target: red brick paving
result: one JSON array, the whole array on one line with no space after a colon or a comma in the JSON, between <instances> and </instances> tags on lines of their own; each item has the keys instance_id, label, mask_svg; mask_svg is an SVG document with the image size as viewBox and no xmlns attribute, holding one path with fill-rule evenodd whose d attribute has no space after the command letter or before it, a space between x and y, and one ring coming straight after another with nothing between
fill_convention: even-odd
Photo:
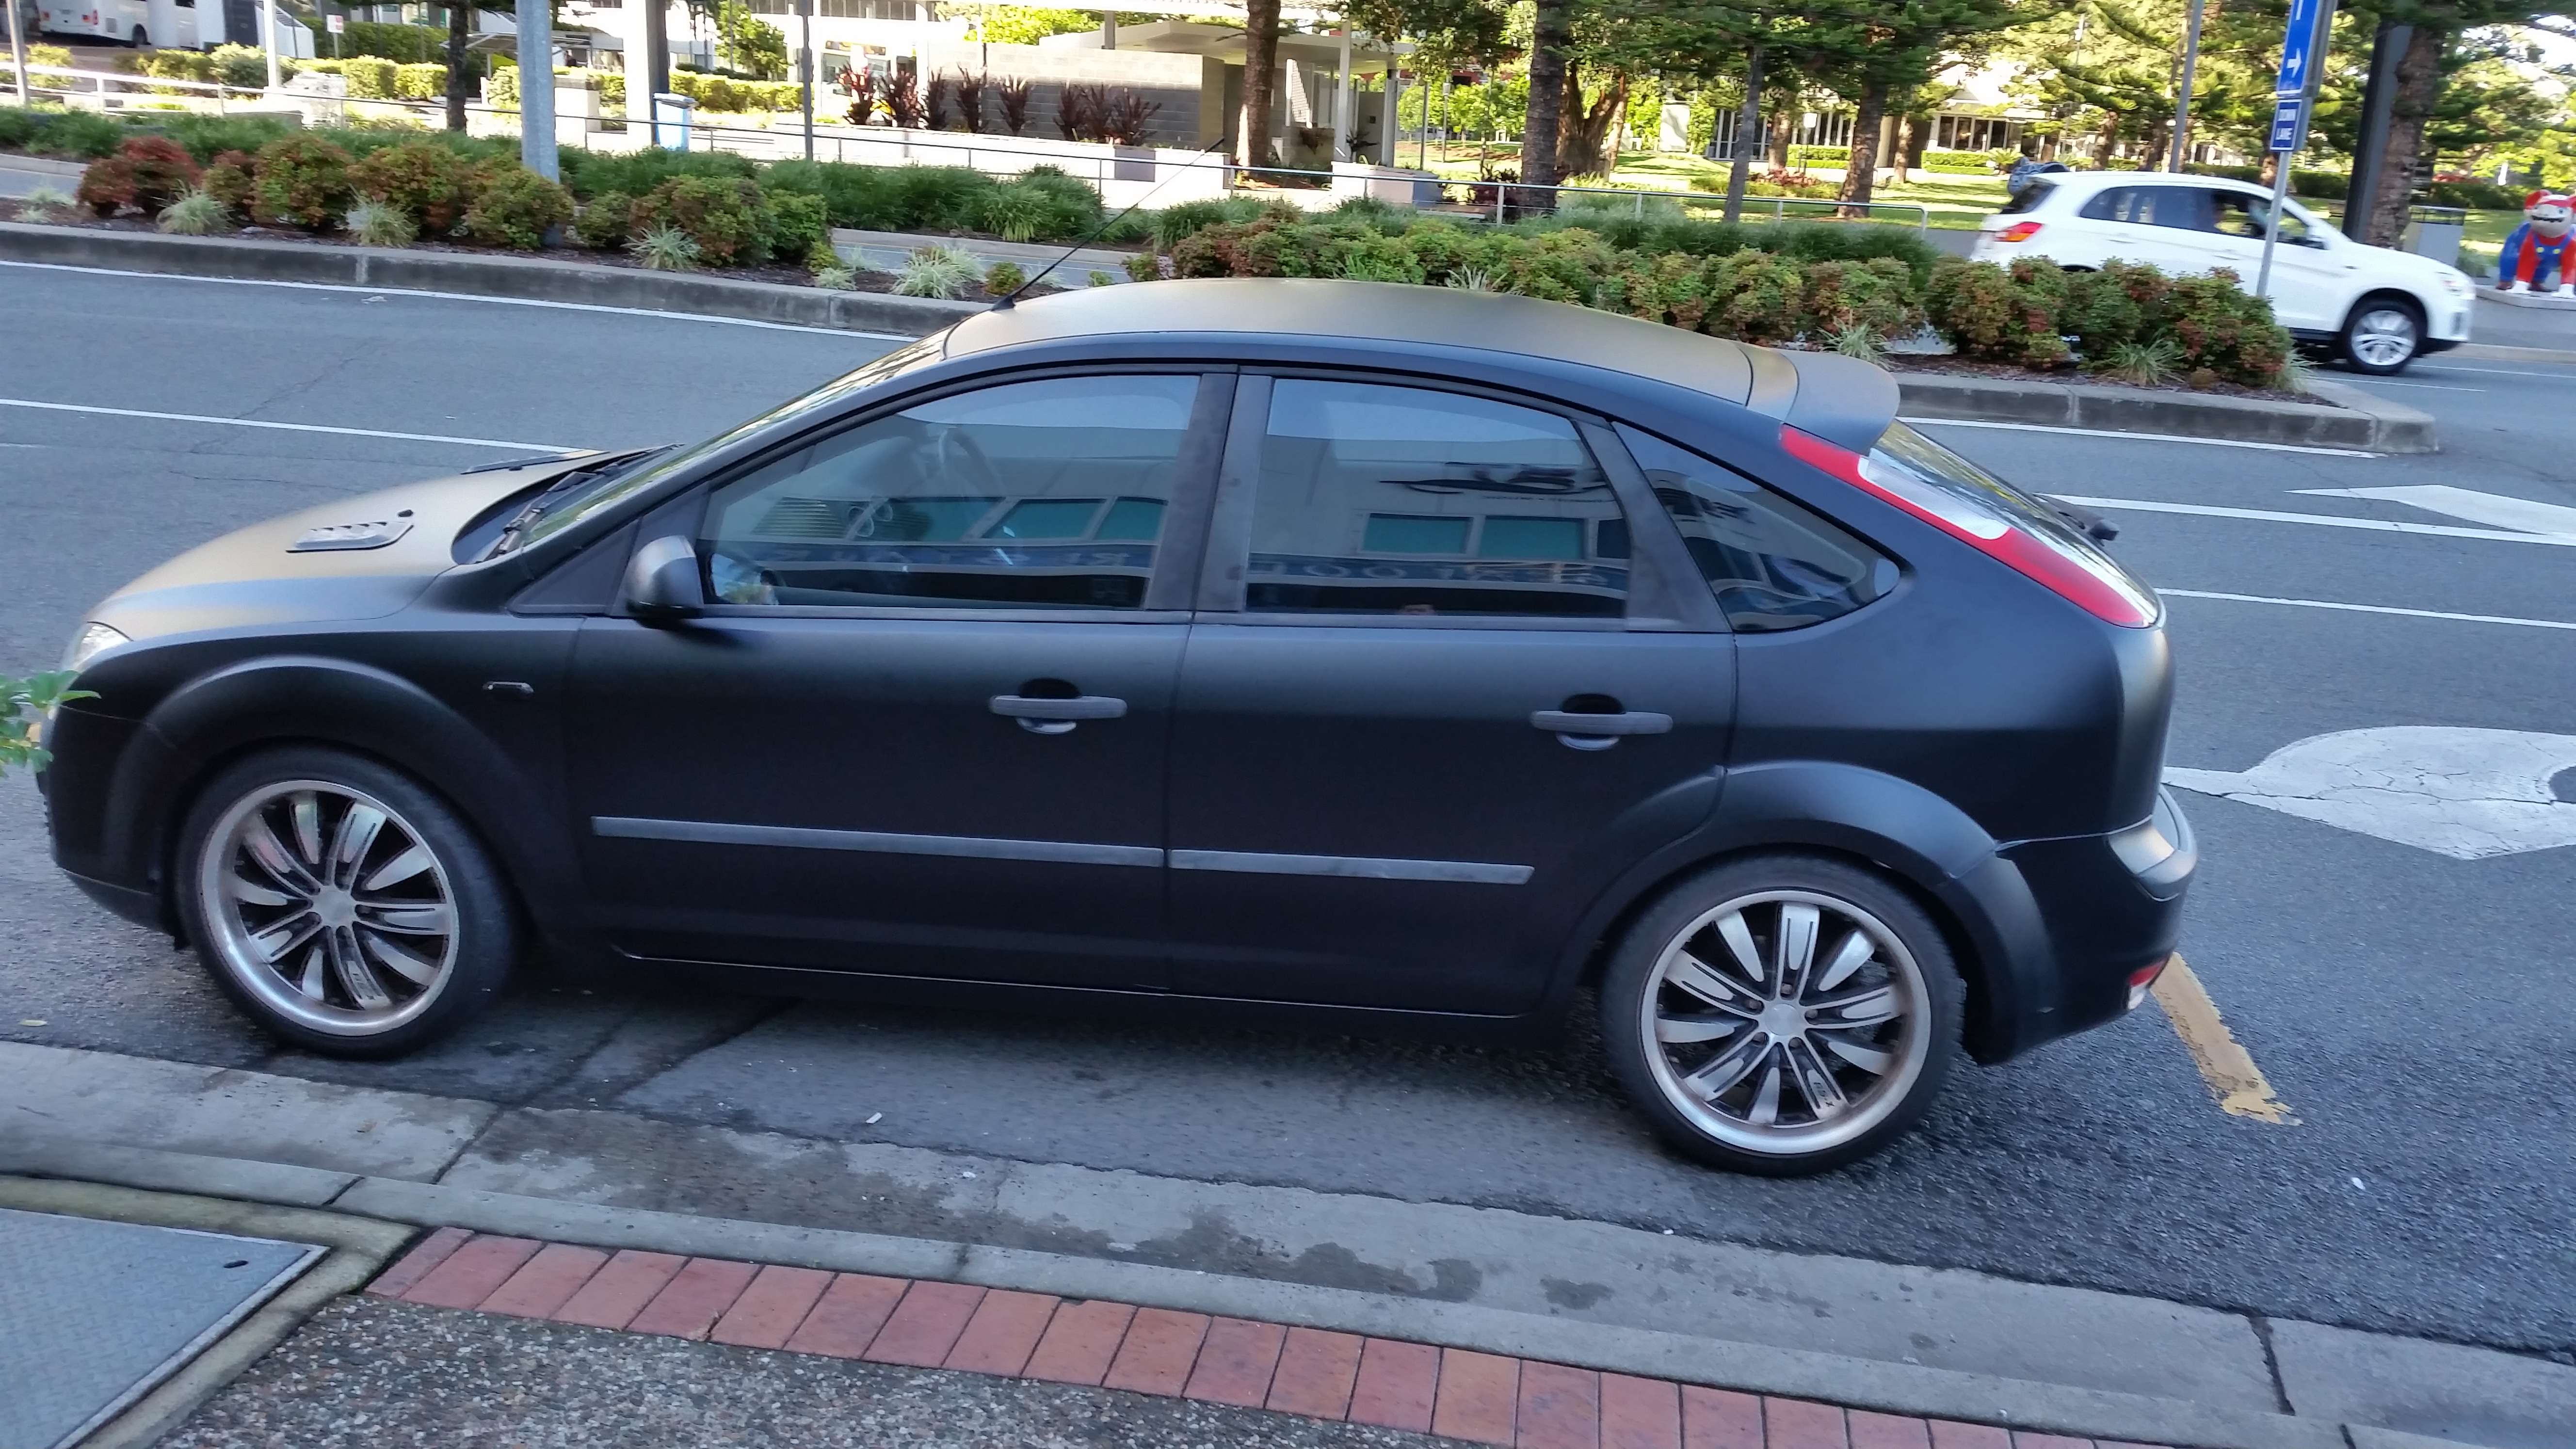
<instances>
[{"instance_id":1,"label":"red brick paving","mask_svg":"<svg viewBox=\"0 0 2576 1449\"><path fill-rule=\"evenodd\" d=\"M928 1368L943 1365L987 1290L962 1284L915 1281L907 1291L884 1328L862 1357L873 1361Z\"/></svg>"},{"instance_id":2,"label":"red brick paving","mask_svg":"<svg viewBox=\"0 0 2576 1449\"><path fill-rule=\"evenodd\" d=\"M1439 1377L1440 1349L1425 1345L1371 1338L1364 1345L1348 1417L1349 1422L1420 1432L1429 1431L1433 1418L1435 1392Z\"/></svg>"},{"instance_id":3,"label":"red brick paving","mask_svg":"<svg viewBox=\"0 0 2576 1449\"><path fill-rule=\"evenodd\" d=\"M1331 1420L1343 1419L1351 1406L1364 1341L1359 1335L1298 1327L1288 1329L1265 1407L1272 1410Z\"/></svg>"},{"instance_id":4,"label":"red brick paving","mask_svg":"<svg viewBox=\"0 0 2576 1449\"><path fill-rule=\"evenodd\" d=\"M633 1250L619 1251L549 1317L557 1321L610 1329L624 1329L688 1260L675 1255Z\"/></svg>"},{"instance_id":5,"label":"red brick paving","mask_svg":"<svg viewBox=\"0 0 2576 1449\"><path fill-rule=\"evenodd\" d=\"M835 1276L825 1271L772 1265L764 1268L716 1323L709 1336L712 1341L748 1347L771 1349L783 1347Z\"/></svg>"},{"instance_id":6,"label":"red brick paving","mask_svg":"<svg viewBox=\"0 0 2576 1449\"><path fill-rule=\"evenodd\" d=\"M1521 1360L1481 1352L1445 1348L1440 1351L1440 1370L1431 1429L1434 1434L1478 1443L1507 1446L1513 1444Z\"/></svg>"},{"instance_id":7,"label":"red brick paving","mask_svg":"<svg viewBox=\"0 0 2576 1449\"><path fill-rule=\"evenodd\" d=\"M540 1318L552 1316L608 1259L608 1254L596 1250L560 1244L545 1245L478 1306L481 1311Z\"/></svg>"},{"instance_id":8,"label":"red brick paving","mask_svg":"<svg viewBox=\"0 0 2576 1449\"><path fill-rule=\"evenodd\" d=\"M2156 1449L1753 1395L1453 1348L1094 1300L1065 1302L1047 1295L627 1250L616 1252L441 1229L420 1241L366 1290L402 1301L797 1352L1113 1388L1422 1432L1515 1449Z\"/></svg>"},{"instance_id":9,"label":"red brick paving","mask_svg":"<svg viewBox=\"0 0 2576 1449\"><path fill-rule=\"evenodd\" d=\"M715 1323L754 1278L758 1269L752 1264L692 1257L628 1325L630 1331L704 1340Z\"/></svg>"}]
</instances>

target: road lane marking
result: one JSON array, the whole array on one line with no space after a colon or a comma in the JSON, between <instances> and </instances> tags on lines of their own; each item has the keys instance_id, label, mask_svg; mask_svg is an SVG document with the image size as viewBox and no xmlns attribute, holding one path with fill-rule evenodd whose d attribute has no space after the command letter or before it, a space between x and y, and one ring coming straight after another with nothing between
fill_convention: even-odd
<instances>
[{"instance_id":1,"label":"road lane marking","mask_svg":"<svg viewBox=\"0 0 2576 1449\"><path fill-rule=\"evenodd\" d=\"M2066 501L2087 507L2238 519L2384 532L2556 546L2576 547L2576 537L2350 517L2179 503L2057 494Z\"/></svg>"},{"instance_id":2,"label":"road lane marking","mask_svg":"<svg viewBox=\"0 0 2576 1449\"><path fill-rule=\"evenodd\" d=\"M2179 589L2157 589L2162 596L2278 605L2465 622L2488 623L2576 631L2576 622L2497 616L2326 601Z\"/></svg>"},{"instance_id":3,"label":"road lane marking","mask_svg":"<svg viewBox=\"0 0 2576 1449\"><path fill-rule=\"evenodd\" d=\"M2273 1093L2272 1088L2244 1048L2234 1039L2202 984L2177 952L2157 978L2151 991L2224 1113L2278 1125L2300 1125Z\"/></svg>"},{"instance_id":4,"label":"road lane marking","mask_svg":"<svg viewBox=\"0 0 2576 1449\"><path fill-rule=\"evenodd\" d=\"M2383 455L2363 450L2134 432L2114 431L1997 421L1905 417L1899 420L1915 426L1966 427L2059 434L2101 439L2182 443L2328 456L2363 458L2377 458Z\"/></svg>"},{"instance_id":5,"label":"road lane marking","mask_svg":"<svg viewBox=\"0 0 2576 1449\"><path fill-rule=\"evenodd\" d=\"M2531 533L2576 536L2576 508L2445 485L2410 485L2389 487L2300 489L2291 491L2304 495L2341 497L2394 502L2480 524Z\"/></svg>"},{"instance_id":6,"label":"road lane marking","mask_svg":"<svg viewBox=\"0 0 2576 1449\"><path fill-rule=\"evenodd\" d=\"M570 452L568 444L540 443L242 419L28 400L0 398L0 407L7 407L264 429L452 444L540 452Z\"/></svg>"},{"instance_id":7,"label":"road lane marking","mask_svg":"<svg viewBox=\"0 0 2576 1449\"><path fill-rule=\"evenodd\" d=\"M2567 372L2549 373L2515 370L2447 366L2438 368L2424 367L2419 364L2417 370L2440 375L2449 375L2459 373L2529 377L2565 381L2576 375Z\"/></svg>"},{"instance_id":8,"label":"road lane marking","mask_svg":"<svg viewBox=\"0 0 2576 1449\"><path fill-rule=\"evenodd\" d=\"M2237 772L2166 766L2164 783L2466 861L2576 846L2576 802L2560 799L2552 782L2576 767L2576 735L2454 726L2385 726L2317 734L2274 750L2249 770Z\"/></svg>"},{"instance_id":9,"label":"road lane marking","mask_svg":"<svg viewBox=\"0 0 2576 1449\"><path fill-rule=\"evenodd\" d=\"M915 340L912 336L624 307L478 295L405 288L215 277L2 260L0 266L85 273L93 275L349 293L372 297L414 297L635 316L670 320L811 333L838 337L905 342Z\"/></svg>"},{"instance_id":10,"label":"road lane marking","mask_svg":"<svg viewBox=\"0 0 2576 1449\"><path fill-rule=\"evenodd\" d=\"M2485 388L2410 382L2402 382L2385 379L2369 379L2365 386L2387 386L2428 390L2442 390L2462 392L2484 393L2489 390Z\"/></svg>"}]
</instances>

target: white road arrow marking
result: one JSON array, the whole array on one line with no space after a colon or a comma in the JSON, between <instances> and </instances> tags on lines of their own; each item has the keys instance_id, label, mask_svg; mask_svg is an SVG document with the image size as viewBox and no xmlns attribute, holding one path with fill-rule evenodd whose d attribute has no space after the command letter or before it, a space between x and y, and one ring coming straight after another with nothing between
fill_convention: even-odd
<instances>
[{"instance_id":1,"label":"white road arrow marking","mask_svg":"<svg viewBox=\"0 0 2576 1449\"><path fill-rule=\"evenodd\" d=\"M2413 485L2407 486L2292 490L2301 494L2390 501L2481 524L2538 534L2576 537L2576 508L2444 485Z\"/></svg>"},{"instance_id":2,"label":"white road arrow marking","mask_svg":"<svg viewBox=\"0 0 2576 1449\"><path fill-rule=\"evenodd\" d=\"M2283 747L2243 773L2168 767L2163 776L2168 783L2465 860L2576 845L2576 806L2553 795L2551 778L2576 766L2576 736L2460 727L2382 727L2317 735Z\"/></svg>"}]
</instances>

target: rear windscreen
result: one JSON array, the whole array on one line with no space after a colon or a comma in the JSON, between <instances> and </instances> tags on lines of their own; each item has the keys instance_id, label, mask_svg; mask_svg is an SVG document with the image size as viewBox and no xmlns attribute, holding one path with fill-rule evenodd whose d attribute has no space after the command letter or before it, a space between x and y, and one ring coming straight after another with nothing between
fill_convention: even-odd
<instances>
[{"instance_id":1,"label":"rear windscreen","mask_svg":"<svg viewBox=\"0 0 2576 1449\"><path fill-rule=\"evenodd\" d=\"M2044 178L2035 177L2025 189L2011 198L1999 210L1999 214L2011 215L2025 213L2036 209L2054 188L2055 183Z\"/></svg>"}]
</instances>

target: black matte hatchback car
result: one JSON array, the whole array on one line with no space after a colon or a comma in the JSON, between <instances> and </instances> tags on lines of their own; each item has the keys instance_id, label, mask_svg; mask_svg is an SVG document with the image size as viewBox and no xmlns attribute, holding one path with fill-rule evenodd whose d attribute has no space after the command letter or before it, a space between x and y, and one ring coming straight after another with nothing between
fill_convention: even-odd
<instances>
[{"instance_id":1,"label":"black matte hatchback car","mask_svg":"<svg viewBox=\"0 0 2576 1449\"><path fill-rule=\"evenodd\" d=\"M1074 292L978 315L696 447L508 463L308 510L185 553L98 605L70 660L90 692L49 724L51 826L58 863L111 910L185 936L246 1013L304 1049L371 1057L418 1047L489 1003L527 947L626 976L686 974L766 991L1163 1010L1182 1003L1341 1028L1399 1024L1505 1037L1554 1022L1591 988L1613 1066L1638 1108L1683 1152L1743 1171L1808 1172L1869 1153L1922 1117L1960 1047L1989 1063L2120 1016L2167 961L2196 851L2159 779L2172 677L2158 601L2058 512L1894 421L1898 390L1878 369L1525 298L1366 282L1207 279Z\"/></svg>"}]
</instances>

